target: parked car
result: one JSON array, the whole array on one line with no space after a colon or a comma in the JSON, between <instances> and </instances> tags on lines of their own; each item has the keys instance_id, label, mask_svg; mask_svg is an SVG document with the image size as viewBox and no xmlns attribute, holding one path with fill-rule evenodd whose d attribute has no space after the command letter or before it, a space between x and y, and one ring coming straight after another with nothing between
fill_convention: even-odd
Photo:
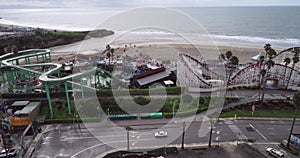
<instances>
[{"instance_id":1,"label":"parked car","mask_svg":"<svg viewBox=\"0 0 300 158\"><path fill-rule=\"evenodd\" d=\"M7 154L9 158L13 158L17 157L17 150L12 148L13 149L7 149L8 153ZM0 154L0 158L6 158L6 154L4 149L3 149Z\"/></svg>"},{"instance_id":2,"label":"parked car","mask_svg":"<svg viewBox=\"0 0 300 158\"><path fill-rule=\"evenodd\" d=\"M167 137L167 131L158 131L154 133L154 136L157 137Z\"/></svg>"},{"instance_id":3,"label":"parked car","mask_svg":"<svg viewBox=\"0 0 300 158\"><path fill-rule=\"evenodd\" d=\"M276 158L284 158L285 156L285 154L283 152L270 147L266 147L266 152L270 155Z\"/></svg>"}]
</instances>

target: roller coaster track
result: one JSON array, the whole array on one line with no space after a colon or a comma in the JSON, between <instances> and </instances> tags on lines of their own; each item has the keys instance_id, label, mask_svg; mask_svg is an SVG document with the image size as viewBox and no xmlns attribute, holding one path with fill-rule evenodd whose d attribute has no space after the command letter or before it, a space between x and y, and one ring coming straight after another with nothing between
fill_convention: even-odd
<instances>
[{"instance_id":1,"label":"roller coaster track","mask_svg":"<svg viewBox=\"0 0 300 158\"><path fill-rule=\"evenodd\" d=\"M16 54L12 53L8 53L4 55L0 56L1 66L2 64L1 68L13 68L14 70L25 71L32 74L39 75L39 80L43 83L50 83L48 84L54 83L67 82L71 84L79 85L80 84L70 81L74 78L76 78L84 76L93 73L99 73L99 72L103 73L108 76L111 77L120 82L125 82L115 77L111 74L111 73L103 69L98 68L94 67L88 70L81 72L76 73L71 75L59 78L57 78L51 77L51 75L60 71L62 67L62 65L61 64L53 63L41 63L35 64L19 65L15 65L10 62L17 60L18 59L23 59L27 57L30 57L34 55L41 55L44 53L50 53L50 50L44 49L29 49L31 50L21 51ZM45 66L53 68L48 71L43 73L29 69L29 68L38 67L42 67ZM87 86L81 85L91 90L96 90L95 88Z\"/></svg>"},{"instance_id":2,"label":"roller coaster track","mask_svg":"<svg viewBox=\"0 0 300 158\"><path fill-rule=\"evenodd\" d=\"M209 76L211 76L211 78L216 79L223 79L227 78L223 75L221 75L213 71L212 71L208 68L206 64L202 63L196 59L189 55L185 54L180 54L178 55L182 58L185 57L189 59L190 60L191 60L195 63L196 63L197 66L200 66L202 71Z\"/></svg>"},{"instance_id":3,"label":"roller coaster track","mask_svg":"<svg viewBox=\"0 0 300 158\"><path fill-rule=\"evenodd\" d=\"M221 80L226 81L226 77L215 72L209 69L206 64L200 62L196 59L186 54L179 54L178 62L181 62L186 69L185 70L189 71L192 75L186 76L188 75L182 76L181 80L188 80L188 82L194 84L198 82L204 84L207 88L213 86L208 82L207 77L210 79ZM257 84L260 77L259 73L261 65L257 63L248 66L240 70L232 76L229 80L229 85L245 85L253 83ZM280 64L276 63L269 73L267 78L278 79L282 85L288 80L287 76L293 72L293 78L300 80L300 72L297 67L293 68ZM273 59L276 60L276 59L281 61L282 55L286 53L290 52L297 48L299 49L300 47L292 47L294 48L289 48L282 51L277 54ZM197 68L201 70L201 73L197 73ZM186 73L184 70L180 73ZM286 71L286 74L282 73ZM186 81L184 82L188 85Z\"/></svg>"},{"instance_id":4,"label":"roller coaster track","mask_svg":"<svg viewBox=\"0 0 300 158\"><path fill-rule=\"evenodd\" d=\"M230 79L229 84L232 85L241 84L247 82L244 80L248 80L250 76L246 77L246 74L250 74L249 72L252 70L256 70L257 72L255 73L257 77L259 75L259 71L261 66L259 63L255 63L257 64L250 65L240 70ZM287 66L280 64L276 63L274 67L272 68L274 72L272 72L270 76L274 78L276 78L282 81L288 80L285 78L285 74L279 74L280 71L284 70L284 72L289 73L293 72L294 76L300 75L300 71L298 69ZM297 48L299 49L300 47L292 47L294 48L289 48L282 51L277 54L276 55L273 59L274 60L275 60L285 53L290 52L295 49Z\"/></svg>"},{"instance_id":5,"label":"roller coaster track","mask_svg":"<svg viewBox=\"0 0 300 158\"><path fill-rule=\"evenodd\" d=\"M196 59L186 54L179 54L178 62L179 62L178 68L179 70L178 75L179 80L181 80L180 84L186 84L186 86L194 86L202 88L210 88L214 85L210 84L207 79L216 79L214 80L224 79L225 77L216 73L208 69L207 67L208 66L200 62ZM192 84L187 85L186 82L187 81ZM197 68L199 69L201 72L197 72ZM196 64L194 65L191 64ZM197 67L196 69L195 66ZM179 69L184 69L182 70Z\"/></svg>"}]
</instances>

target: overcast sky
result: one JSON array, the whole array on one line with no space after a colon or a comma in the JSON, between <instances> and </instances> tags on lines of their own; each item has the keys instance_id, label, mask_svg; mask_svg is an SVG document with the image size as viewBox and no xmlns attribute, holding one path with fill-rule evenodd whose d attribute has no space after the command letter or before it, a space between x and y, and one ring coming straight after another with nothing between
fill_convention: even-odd
<instances>
[{"instance_id":1,"label":"overcast sky","mask_svg":"<svg viewBox=\"0 0 300 158\"><path fill-rule=\"evenodd\" d=\"M119 7L123 8L134 7L153 6L170 7L177 7L200 6L300 6L300 0L0 0L0 8L31 7L76 7L80 8L103 7Z\"/></svg>"}]
</instances>

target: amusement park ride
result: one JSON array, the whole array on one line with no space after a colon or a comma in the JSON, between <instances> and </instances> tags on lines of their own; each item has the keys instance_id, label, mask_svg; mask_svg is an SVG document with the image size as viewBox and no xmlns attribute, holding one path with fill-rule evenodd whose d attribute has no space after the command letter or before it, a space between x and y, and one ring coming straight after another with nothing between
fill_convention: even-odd
<instances>
[{"instance_id":1,"label":"amusement park ride","mask_svg":"<svg viewBox=\"0 0 300 158\"><path fill-rule=\"evenodd\" d=\"M115 80L119 82L124 82L105 69L97 67L92 67L88 70L71 74L67 76L62 76L61 73L63 69L63 65L52 62L50 50L44 49L33 49L17 52L16 54L10 53L0 56L0 64L1 93L33 93L37 91L46 93L48 101L51 117L53 117L53 112L50 94L58 89L65 92L69 114L71 112L69 92L77 90L80 91L83 99L84 99L84 91L95 91L102 88L106 85L102 81ZM179 54L177 62L177 86L196 87L202 89L210 89L227 83L231 86L244 85L259 85L260 69L260 64L251 64L240 70L234 73L228 81L225 76L218 71L218 64L213 66L208 63L204 64L191 56L184 54ZM291 80L289 86L293 86L300 83L300 78L299 63L296 64L294 68L281 64L285 57L290 57L293 55L292 51L297 48L289 48L277 54L274 59L277 64L267 73L267 79L273 83L274 83L273 88L284 88L287 84L291 74Z\"/></svg>"}]
</instances>

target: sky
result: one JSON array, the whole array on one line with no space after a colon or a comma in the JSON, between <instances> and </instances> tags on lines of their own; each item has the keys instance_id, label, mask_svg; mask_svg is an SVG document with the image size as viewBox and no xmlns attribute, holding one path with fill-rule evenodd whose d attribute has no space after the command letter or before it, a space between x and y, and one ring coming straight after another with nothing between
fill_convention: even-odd
<instances>
[{"instance_id":1,"label":"sky","mask_svg":"<svg viewBox=\"0 0 300 158\"><path fill-rule=\"evenodd\" d=\"M0 8L22 8L41 7L50 8L54 7L87 8L97 8L101 7L110 8L116 7L119 8L142 7L148 6L171 7L189 7L194 6L192 7L199 6L300 6L300 0L0 0Z\"/></svg>"}]
</instances>

